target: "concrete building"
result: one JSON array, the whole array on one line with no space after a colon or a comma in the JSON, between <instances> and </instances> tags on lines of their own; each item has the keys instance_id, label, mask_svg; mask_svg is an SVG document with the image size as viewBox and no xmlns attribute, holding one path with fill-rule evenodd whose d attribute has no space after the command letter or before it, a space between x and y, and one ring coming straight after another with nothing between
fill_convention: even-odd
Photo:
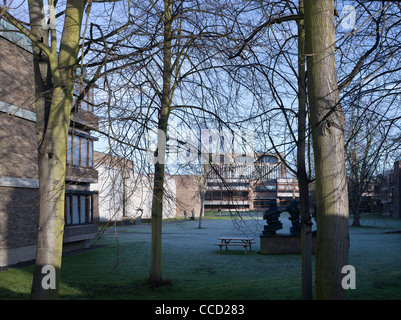
<instances>
[{"instance_id":1,"label":"concrete building","mask_svg":"<svg viewBox=\"0 0 401 320\"><path fill-rule=\"evenodd\" d=\"M398 218L401 218L401 160L399 160L394 162L393 169L385 172L377 177L376 183L374 187L373 203L375 204L373 208L369 208L369 211L377 211L383 214Z\"/></svg>"},{"instance_id":2,"label":"concrete building","mask_svg":"<svg viewBox=\"0 0 401 320\"><path fill-rule=\"evenodd\" d=\"M297 180L287 176L287 171L279 156L275 154L256 153L252 156L236 154L231 154L211 155L211 159L210 164L205 165L205 174L207 181L207 189L205 201L205 210L218 210L219 207L223 210L265 210L268 208L270 199L276 199L279 206L286 207L292 199L299 197L298 185Z\"/></svg>"},{"instance_id":3,"label":"concrete building","mask_svg":"<svg viewBox=\"0 0 401 320\"><path fill-rule=\"evenodd\" d=\"M0 192L0 267L34 259L36 252L39 197L39 187L37 158L36 123L32 48L28 39L19 33L4 19L0 19L0 30L9 30L0 32ZM91 136L91 128L97 126L98 119L93 113L92 104L93 92L89 92L84 102L73 115L69 132L66 183L66 202L64 240L64 251L89 247L89 241L98 231L93 217L96 199L96 192L90 189L91 183L97 182L97 172L93 168L93 151L95 139Z\"/></svg>"},{"instance_id":4,"label":"concrete building","mask_svg":"<svg viewBox=\"0 0 401 320\"><path fill-rule=\"evenodd\" d=\"M98 174L98 181L91 185L91 189L98 193L98 221L103 223L110 222L127 220L132 221L139 217L145 220L151 220L151 213L153 193L153 176L135 172L133 163L128 160L98 152L95 152L94 157ZM163 201L163 219L176 218L176 181L166 174L165 189L165 195Z\"/></svg>"},{"instance_id":5,"label":"concrete building","mask_svg":"<svg viewBox=\"0 0 401 320\"><path fill-rule=\"evenodd\" d=\"M122 158L98 152L94 152L95 166L98 173L98 182L91 185L91 189L98 192L98 212L96 215L100 223L110 223L126 221L133 222L140 216L142 221L151 221L151 215L153 192L153 175L135 172L134 164L130 161ZM185 212L188 218L193 216L198 217L200 213L201 204L199 191L204 177L193 175L171 175L165 174L165 182L163 204L163 219L173 219L179 217L184 217Z\"/></svg>"},{"instance_id":6,"label":"concrete building","mask_svg":"<svg viewBox=\"0 0 401 320\"><path fill-rule=\"evenodd\" d=\"M362 196L360 207L361 212L368 212L377 213L398 218L401 218L401 160L399 160L394 162L393 169L389 169L377 175L367 187Z\"/></svg>"}]
</instances>

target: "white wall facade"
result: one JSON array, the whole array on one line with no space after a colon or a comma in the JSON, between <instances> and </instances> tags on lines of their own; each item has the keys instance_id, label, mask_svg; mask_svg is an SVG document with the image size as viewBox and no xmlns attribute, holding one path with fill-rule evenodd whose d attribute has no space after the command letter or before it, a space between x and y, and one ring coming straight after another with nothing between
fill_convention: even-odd
<instances>
[{"instance_id":1,"label":"white wall facade","mask_svg":"<svg viewBox=\"0 0 401 320\"><path fill-rule=\"evenodd\" d=\"M151 215L153 188L153 176L140 174L125 170L124 177L122 169L102 165L98 167L98 183L91 185L91 189L99 191L99 220L102 222L123 220L123 216L134 219L140 216L144 219L150 219ZM163 219L170 219L176 217L176 189L175 180L170 178L166 174L165 189L165 194L163 200Z\"/></svg>"}]
</instances>

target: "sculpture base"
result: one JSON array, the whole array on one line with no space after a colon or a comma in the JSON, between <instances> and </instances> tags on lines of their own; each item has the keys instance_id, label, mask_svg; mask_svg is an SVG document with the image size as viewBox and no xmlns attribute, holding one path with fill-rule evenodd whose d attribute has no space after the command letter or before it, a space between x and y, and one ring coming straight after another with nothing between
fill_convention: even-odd
<instances>
[{"instance_id":1,"label":"sculpture base","mask_svg":"<svg viewBox=\"0 0 401 320\"><path fill-rule=\"evenodd\" d=\"M261 234L260 237L260 254L300 254L302 251L302 245L301 236L296 236L283 234L269 235L265 235ZM316 236L312 234L312 253L315 253L316 245Z\"/></svg>"}]
</instances>

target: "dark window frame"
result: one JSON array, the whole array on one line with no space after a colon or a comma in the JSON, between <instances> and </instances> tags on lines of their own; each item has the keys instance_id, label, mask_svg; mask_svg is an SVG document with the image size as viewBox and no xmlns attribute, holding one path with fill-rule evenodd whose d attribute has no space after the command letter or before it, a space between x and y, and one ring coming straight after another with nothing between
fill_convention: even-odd
<instances>
[{"instance_id":1,"label":"dark window frame","mask_svg":"<svg viewBox=\"0 0 401 320\"><path fill-rule=\"evenodd\" d=\"M68 137L67 148L67 164L78 167L89 168L93 168L93 164L94 144L92 139L69 133ZM85 144L86 154L86 161L83 161L82 150L82 145ZM78 159L76 158L78 154Z\"/></svg>"},{"instance_id":2,"label":"dark window frame","mask_svg":"<svg viewBox=\"0 0 401 320\"><path fill-rule=\"evenodd\" d=\"M94 204L93 193L83 192L66 192L65 197L65 212L64 217L66 226L72 226L92 224L93 222L93 206ZM76 205L78 210L78 221L74 221L74 199L78 200ZM82 211L83 206L81 205L82 197L85 198L84 214L82 215ZM84 220L82 219L84 216Z\"/></svg>"}]
</instances>

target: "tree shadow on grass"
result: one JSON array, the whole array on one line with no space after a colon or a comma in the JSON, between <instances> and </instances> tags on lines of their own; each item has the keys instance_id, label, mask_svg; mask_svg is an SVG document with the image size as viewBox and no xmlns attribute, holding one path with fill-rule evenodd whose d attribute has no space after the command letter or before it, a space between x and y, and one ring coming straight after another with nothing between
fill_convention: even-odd
<instances>
[{"instance_id":1,"label":"tree shadow on grass","mask_svg":"<svg viewBox=\"0 0 401 320\"><path fill-rule=\"evenodd\" d=\"M0 287L0 299L3 300L28 300L29 298L29 294L18 293L3 287Z\"/></svg>"}]
</instances>

